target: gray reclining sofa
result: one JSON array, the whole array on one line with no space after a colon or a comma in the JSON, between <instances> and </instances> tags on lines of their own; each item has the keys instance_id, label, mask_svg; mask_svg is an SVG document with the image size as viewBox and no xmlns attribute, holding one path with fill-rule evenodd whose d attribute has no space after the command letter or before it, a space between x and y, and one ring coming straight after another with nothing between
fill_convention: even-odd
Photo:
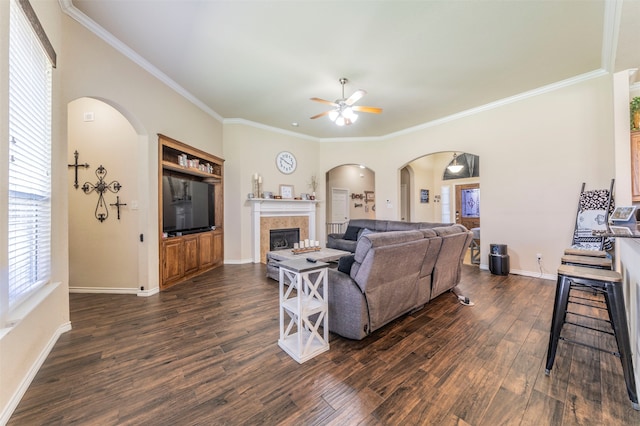
<instances>
[{"instance_id":1,"label":"gray reclining sofa","mask_svg":"<svg viewBox=\"0 0 640 426\"><path fill-rule=\"evenodd\" d=\"M456 286L460 281L461 267L465 252L474 235L461 224L423 229L381 232L362 235L357 242L354 255L341 258L338 269L329 269L328 283L329 287L329 330L347 338L359 340L400 316L421 307L434 298Z\"/></svg>"},{"instance_id":2,"label":"gray reclining sofa","mask_svg":"<svg viewBox=\"0 0 640 426\"><path fill-rule=\"evenodd\" d=\"M401 231L405 230L428 229L450 225L450 223L412 222L366 219L351 219L348 224L345 233L333 233L327 235L327 247L347 251L354 253L356 248L358 238L364 233L375 232Z\"/></svg>"}]
</instances>

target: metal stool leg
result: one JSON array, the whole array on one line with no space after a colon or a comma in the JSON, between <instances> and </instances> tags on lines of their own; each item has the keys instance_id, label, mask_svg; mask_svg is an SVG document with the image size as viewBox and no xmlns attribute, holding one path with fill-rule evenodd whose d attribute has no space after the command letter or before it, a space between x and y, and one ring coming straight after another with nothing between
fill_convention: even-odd
<instances>
[{"instance_id":1,"label":"metal stool leg","mask_svg":"<svg viewBox=\"0 0 640 426\"><path fill-rule=\"evenodd\" d=\"M558 275L555 299L549 341L545 374L549 375L554 363L555 358L561 331L565 320L569 294L570 286L570 281L565 275Z\"/></svg>"}]
</instances>

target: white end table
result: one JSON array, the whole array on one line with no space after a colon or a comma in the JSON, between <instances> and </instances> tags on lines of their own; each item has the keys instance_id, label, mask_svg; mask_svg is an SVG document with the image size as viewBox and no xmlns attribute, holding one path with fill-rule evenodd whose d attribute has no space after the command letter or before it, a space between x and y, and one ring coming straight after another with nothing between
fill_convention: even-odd
<instances>
[{"instance_id":1,"label":"white end table","mask_svg":"<svg viewBox=\"0 0 640 426\"><path fill-rule=\"evenodd\" d=\"M279 276L280 320L280 336L278 342L280 347L300 364L329 349L328 302L328 264L323 262L310 262L304 259L280 261ZM324 333L318 332L321 325Z\"/></svg>"}]
</instances>

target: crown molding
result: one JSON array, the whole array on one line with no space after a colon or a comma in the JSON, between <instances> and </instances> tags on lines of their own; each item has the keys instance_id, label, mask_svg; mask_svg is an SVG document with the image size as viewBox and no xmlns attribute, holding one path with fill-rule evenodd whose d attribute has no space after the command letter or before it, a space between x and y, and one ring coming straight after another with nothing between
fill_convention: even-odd
<instances>
[{"instance_id":1,"label":"crown molding","mask_svg":"<svg viewBox=\"0 0 640 426\"><path fill-rule=\"evenodd\" d=\"M71 0L58 0L63 12L89 30L115 49L161 81L186 99L218 121L223 122L223 117L209 107L196 97L150 63L136 52L90 18L74 6Z\"/></svg>"},{"instance_id":2,"label":"crown molding","mask_svg":"<svg viewBox=\"0 0 640 426\"><path fill-rule=\"evenodd\" d=\"M298 138L316 142L320 142L322 139L320 138L301 133L291 131L286 129L270 126L260 123L240 118L228 118L222 120L222 124L236 124L243 125L273 132L295 137Z\"/></svg>"},{"instance_id":3,"label":"crown molding","mask_svg":"<svg viewBox=\"0 0 640 426\"><path fill-rule=\"evenodd\" d=\"M604 76L610 74L605 70L599 69L538 88L480 106L466 110L438 119L384 136L384 138L389 138L413 133L420 130L440 125L444 123L451 122L469 116L497 108L543 94L547 93L577 84L586 81Z\"/></svg>"},{"instance_id":4,"label":"crown molding","mask_svg":"<svg viewBox=\"0 0 640 426\"><path fill-rule=\"evenodd\" d=\"M616 54L619 36L620 21L622 16L623 0L605 0L604 8L603 27L601 61L601 68L609 72L614 72L615 66Z\"/></svg>"}]
</instances>

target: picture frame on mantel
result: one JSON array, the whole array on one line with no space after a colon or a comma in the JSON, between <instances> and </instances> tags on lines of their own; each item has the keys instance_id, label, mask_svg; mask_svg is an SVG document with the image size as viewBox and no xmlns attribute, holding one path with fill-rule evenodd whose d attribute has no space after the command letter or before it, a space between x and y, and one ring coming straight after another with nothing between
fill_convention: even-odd
<instances>
[{"instance_id":1,"label":"picture frame on mantel","mask_svg":"<svg viewBox=\"0 0 640 426\"><path fill-rule=\"evenodd\" d=\"M284 199L293 199L294 197L294 186L292 185L287 185L281 184L280 187L280 194L283 200Z\"/></svg>"}]
</instances>

